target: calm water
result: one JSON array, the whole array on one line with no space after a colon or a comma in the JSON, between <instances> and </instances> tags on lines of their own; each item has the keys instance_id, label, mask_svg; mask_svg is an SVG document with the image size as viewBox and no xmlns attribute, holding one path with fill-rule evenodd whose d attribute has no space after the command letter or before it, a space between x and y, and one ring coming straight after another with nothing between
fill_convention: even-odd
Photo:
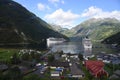
<instances>
[{"instance_id":1,"label":"calm water","mask_svg":"<svg viewBox=\"0 0 120 80\"><path fill-rule=\"evenodd\" d=\"M51 51L55 52L59 51L63 51L65 53L74 53L72 54L77 53L83 52L83 47L81 43L82 42L63 42L65 43L57 44L53 45L52 43L51 50Z\"/></svg>"},{"instance_id":2,"label":"calm water","mask_svg":"<svg viewBox=\"0 0 120 80\"><path fill-rule=\"evenodd\" d=\"M65 43L57 44L49 44L52 45L50 49L51 49L51 51L55 52L59 51L63 51L65 53L74 53L72 54L77 53L84 53L84 51L83 46L81 42L63 42ZM95 54L102 52L111 53L116 53L118 52L114 49L110 47L112 46L99 43L93 43L92 53Z\"/></svg>"}]
</instances>

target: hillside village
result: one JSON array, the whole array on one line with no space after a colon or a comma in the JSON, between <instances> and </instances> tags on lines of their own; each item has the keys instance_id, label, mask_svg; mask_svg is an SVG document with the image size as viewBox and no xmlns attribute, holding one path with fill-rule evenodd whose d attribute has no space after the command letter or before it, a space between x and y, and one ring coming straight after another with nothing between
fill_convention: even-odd
<instances>
[{"instance_id":1,"label":"hillside village","mask_svg":"<svg viewBox=\"0 0 120 80\"><path fill-rule=\"evenodd\" d=\"M120 64L120 54L107 54L104 52L100 52L102 53L94 55L89 51L86 52L90 52L90 54L89 55L85 55L89 53L85 53L81 54L82 53L77 54L65 53L62 51L57 52L53 52L48 50L47 52L42 52L37 50L27 49L23 49L18 52L18 56L17 54L13 54L13 56L11 56L11 61L8 65L8 61L7 64L3 62L4 63L0 64L0 69L4 74L7 73L8 73L9 69L12 69L17 68L19 72L20 69L20 74L25 76L34 75L35 75L42 79L60 80L62 79L63 80L75 79L82 80L87 80L91 79L92 80L96 79L105 80L107 79L112 80L119 80L120 70L119 66ZM86 50L90 50L93 48L88 46L93 43L88 42L84 42L85 45L83 45L85 49L85 52ZM86 39L86 41L91 41L87 39Z\"/></svg>"}]
</instances>

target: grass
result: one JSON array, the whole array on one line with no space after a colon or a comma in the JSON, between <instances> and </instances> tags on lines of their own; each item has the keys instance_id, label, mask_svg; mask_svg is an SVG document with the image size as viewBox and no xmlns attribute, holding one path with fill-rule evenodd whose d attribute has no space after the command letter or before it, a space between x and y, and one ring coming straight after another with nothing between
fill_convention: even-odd
<instances>
[{"instance_id":1,"label":"grass","mask_svg":"<svg viewBox=\"0 0 120 80\"><path fill-rule=\"evenodd\" d=\"M4 61L2 62L7 61L9 61L12 55L16 52L18 52L18 50L16 49L0 49L0 61Z\"/></svg>"}]
</instances>

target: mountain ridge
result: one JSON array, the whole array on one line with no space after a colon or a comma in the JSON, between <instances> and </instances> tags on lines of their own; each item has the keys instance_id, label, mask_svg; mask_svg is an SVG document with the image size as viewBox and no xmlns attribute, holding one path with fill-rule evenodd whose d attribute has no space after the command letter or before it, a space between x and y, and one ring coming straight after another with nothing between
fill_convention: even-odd
<instances>
[{"instance_id":1,"label":"mountain ridge","mask_svg":"<svg viewBox=\"0 0 120 80\"><path fill-rule=\"evenodd\" d=\"M24 7L18 3L14 1L10 0L0 0L0 37L1 35L0 39L0 43L6 43L4 44L11 43L40 43L45 42L46 38L53 37L62 37L66 39L68 39L67 37L61 34L56 31L55 32L52 28L51 30L51 26L40 18L39 18L34 14L29 11Z\"/></svg>"},{"instance_id":2,"label":"mountain ridge","mask_svg":"<svg viewBox=\"0 0 120 80\"><path fill-rule=\"evenodd\" d=\"M70 30L74 31L74 36L76 36L80 37L81 35L81 37L85 36L89 36L92 40L96 40L99 41L97 40L101 41L110 36L114 34L115 34L120 31L119 28L120 30L120 21L114 18L110 18L98 19L93 18L88 20L87 20L73 28Z\"/></svg>"}]
</instances>

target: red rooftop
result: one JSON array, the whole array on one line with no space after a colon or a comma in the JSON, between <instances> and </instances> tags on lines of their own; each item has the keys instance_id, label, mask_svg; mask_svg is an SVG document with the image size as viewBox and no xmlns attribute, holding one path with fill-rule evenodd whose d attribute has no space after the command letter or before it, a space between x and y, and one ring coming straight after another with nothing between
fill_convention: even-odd
<instances>
[{"instance_id":1,"label":"red rooftop","mask_svg":"<svg viewBox=\"0 0 120 80\"><path fill-rule=\"evenodd\" d=\"M101 61L96 61L90 60L86 60L85 63L86 68L89 70L91 74L98 78L102 76L108 76L108 74L104 69L104 63Z\"/></svg>"}]
</instances>

